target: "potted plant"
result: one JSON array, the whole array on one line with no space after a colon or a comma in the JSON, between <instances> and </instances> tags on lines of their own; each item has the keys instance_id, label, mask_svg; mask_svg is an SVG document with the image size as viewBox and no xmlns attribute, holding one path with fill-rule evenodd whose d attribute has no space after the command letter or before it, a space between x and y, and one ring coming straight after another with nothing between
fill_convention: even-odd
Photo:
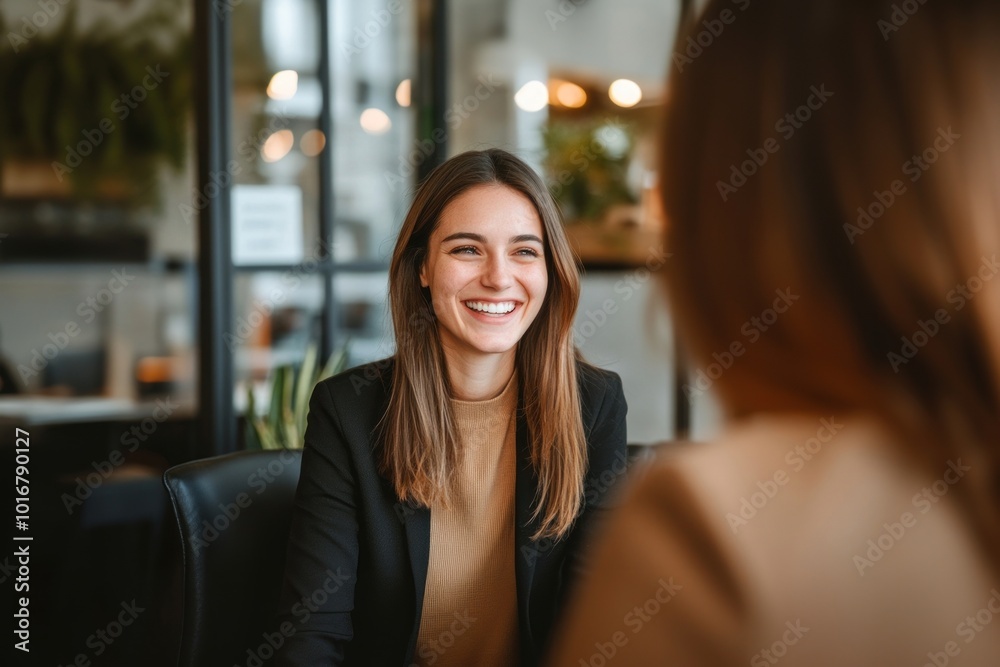
<instances>
[{"instance_id":1,"label":"potted plant","mask_svg":"<svg viewBox=\"0 0 1000 667\"><path fill-rule=\"evenodd\" d=\"M301 449L304 445L304 436L308 413L308 403L313 390L319 382L338 373L345 368L348 358L349 341L345 341L339 350L333 353L322 368L317 365L318 354L316 344L310 345L301 366L286 365L275 369L270 380L270 402L266 412L258 414L253 388L249 386L247 399L245 442L247 449Z\"/></svg>"},{"instance_id":2,"label":"potted plant","mask_svg":"<svg viewBox=\"0 0 1000 667\"><path fill-rule=\"evenodd\" d=\"M628 182L628 170L634 144L633 131L629 126L617 120L592 118L585 120L551 119L542 131L545 150L544 168L550 190L570 224L578 222L599 222L610 208L619 204L636 204L637 198Z\"/></svg>"}]
</instances>

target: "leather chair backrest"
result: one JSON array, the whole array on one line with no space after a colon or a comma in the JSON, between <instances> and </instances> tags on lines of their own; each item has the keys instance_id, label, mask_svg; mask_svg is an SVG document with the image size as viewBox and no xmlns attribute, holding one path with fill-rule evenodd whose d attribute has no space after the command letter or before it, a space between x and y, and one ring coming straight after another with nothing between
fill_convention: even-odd
<instances>
[{"instance_id":1,"label":"leather chair backrest","mask_svg":"<svg viewBox=\"0 0 1000 667\"><path fill-rule=\"evenodd\" d=\"M275 632L274 621L283 575L286 545L301 462L301 452L289 450L238 452L175 466L163 474L179 529L183 574L183 615L178 662L185 667L212 667L257 664L267 657L265 634Z\"/></svg>"}]
</instances>

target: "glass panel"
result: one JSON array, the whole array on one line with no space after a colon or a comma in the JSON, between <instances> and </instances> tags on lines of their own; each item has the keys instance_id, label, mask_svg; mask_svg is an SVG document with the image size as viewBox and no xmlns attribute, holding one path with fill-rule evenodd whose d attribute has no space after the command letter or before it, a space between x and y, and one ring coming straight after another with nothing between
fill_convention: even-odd
<instances>
[{"instance_id":1,"label":"glass panel","mask_svg":"<svg viewBox=\"0 0 1000 667\"><path fill-rule=\"evenodd\" d=\"M191 215L194 175L191 74L191 16L189 3L175 1L120 9L105 3L53 4L46 10L34 2L4 3L0 16L14 51L4 56L0 82L6 101L0 112L0 300L0 358L5 357L12 376L4 379L0 394L106 397L109 410L169 393L192 411L195 398L195 229ZM49 418L56 411L41 402L23 403L23 410ZM20 415L20 409L9 399L3 410ZM97 412L102 402L89 401Z\"/></svg>"},{"instance_id":2,"label":"glass panel","mask_svg":"<svg viewBox=\"0 0 1000 667\"><path fill-rule=\"evenodd\" d=\"M16 298L0 309L0 340L15 386L1 388L5 395L17 389L27 395L69 397L106 397L123 405L167 395L193 409L195 386L194 277L187 271L166 271L162 265L132 264L41 265L24 263L0 270L0 292Z\"/></svg>"},{"instance_id":3,"label":"glass panel","mask_svg":"<svg viewBox=\"0 0 1000 667\"><path fill-rule=\"evenodd\" d=\"M339 261L379 260L387 262L392 246L387 240L393 237L407 205L417 165L424 159L425 153L414 139L414 108L410 103L410 87L416 59L414 2L386 2L382 0L358 0L353 2L334 2L334 60L332 65L334 144L334 166L335 258Z\"/></svg>"},{"instance_id":4,"label":"glass panel","mask_svg":"<svg viewBox=\"0 0 1000 667\"><path fill-rule=\"evenodd\" d=\"M322 307L322 278L304 266L281 272L250 272L238 274L235 282L234 309L236 318L231 331L226 334L227 347L235 353L235 371L236 385L234 399L237 412L243 414L247 405L247 387L254 386L255 398L262 407L267 405L275 369L284 366L300 366L310 345L318 345Z\"/></svg>"},{"instance_id":5,"label":"glass panel","mask_svg":"<svg viewBox=\"0 0 1000 667\"><path fill-rule=\"evenodd\" d=\"M338 315L334 336L339 345L349 340L349 365L353 366L390 356L394 351L391 320L389 316L387 294L388 272L367 273L338 273L334 279L333 286Z\"/></svg>"},{"instance_id":6,"label":"glass panel","mask_svg":"<svg viewBox=\"0 0 1000 667\"><path fill-rule=\"evenodd\" d=\"M233 45L232 154L229 169L235 184L295 186L302 191L301 220L280 220L281 224L300 225L305 246L313 246L319 238L319 152L326 146L327 138L317 129L322 99L318 75L320 60L320 32L319 9L316 0L247 0L233 5L232 20Z\"/></svg>"},{"instance_id":7,"label":"glass panel","mask_svg":"<svg viewBox=\"0 0 1000 667\"><path fill-rule=\"evenodd\" d=\"M233 181L239 184L294 185L302 189L304 237L307 248L319 237L319 187L317 154L329 141L334 150L335 259L345 262L386 259L383 239L393 233L413 179L414 164L423 158L413 140L413 117L408 93L415 53L413 2L388 3L378 0L331 3L334 29L331 85L333 97L333 138L323 136L317 126L321 106L319 6L316 0L250 0L234 5L233 17Z\"/></svg>"}]
</instances>

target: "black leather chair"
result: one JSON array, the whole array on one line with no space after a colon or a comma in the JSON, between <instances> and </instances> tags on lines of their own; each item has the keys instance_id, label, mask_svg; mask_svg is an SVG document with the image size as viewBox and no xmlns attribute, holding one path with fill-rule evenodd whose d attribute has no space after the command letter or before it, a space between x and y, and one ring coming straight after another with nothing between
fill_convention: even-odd
<instances>
[{"instance_id":1,"label":"black leather chair","mask_svg":"<svg viewBox=\"0 0 1000 667\"><path fill-rule=\"evenodd\" d=\"M163 477L175 514L179 531L183 588L178 663L184 667L216 667L265 661L273 651L264 637L276 630L274 620L283 574L287 538L301 462L300 452L288 450L240 452L178 465L166 471Z\"/></svg>"}]
</instances>

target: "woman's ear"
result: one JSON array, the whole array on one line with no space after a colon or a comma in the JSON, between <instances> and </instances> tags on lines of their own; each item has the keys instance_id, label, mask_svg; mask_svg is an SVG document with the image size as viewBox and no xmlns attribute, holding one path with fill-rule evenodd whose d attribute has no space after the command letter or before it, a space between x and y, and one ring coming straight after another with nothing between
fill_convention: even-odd
<instances>
[{"instance_id":1,"label":"woman's ear","mask_svg":"<svg viewBox=\"0 0 1000 667\"><path fill-rule=\"evenodd\" d=\"M421 263L420 268L419 276L421 287L426 288L430 286L426 278L426 259Z\"/></svg>"}]
</instances>

